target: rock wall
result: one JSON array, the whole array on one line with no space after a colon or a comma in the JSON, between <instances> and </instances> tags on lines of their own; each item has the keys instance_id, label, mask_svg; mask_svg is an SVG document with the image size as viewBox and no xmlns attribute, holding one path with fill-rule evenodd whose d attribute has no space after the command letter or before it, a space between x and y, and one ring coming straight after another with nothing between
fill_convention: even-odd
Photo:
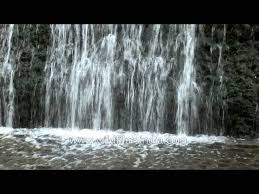
<instances>
[{"instance_id":1,"label":"rock wall","mask_svg":"<svg viewBox=\"0 0 259 194\"><path fill-rule=\"evenodd\" d=\"M49 25L16 25L14 40L13 39L14 48L21 51L19 55L16 60L17 67L15 73L14 79L15 95L15 108L14 127L34 127L43 126L42 122L44 115L44 110L42 105L44 105L44 89L43 85L44 75L44 70L46 58L47 47L49 43Z\"/></svg>"},{"instance_id":2,"label":"rock wall","mask_svg":"<svg viewBox=\"0 0 259 194\"><path fill-rule=\"evenodd\" d=\"M207 121L210 129L224 127L224 134L227 135L241 136L246 135L255 136L258 130L258 112L256 112L256 104L258 101L256 98L256 92L258 92L259 56L259 35L259 25L247 24L229 24L225 26L225 38L224 35L224 25L203 25L200 34L200 39L198 47L197 64L199 68L201 84L205 95L211 100L212 104L211 111L204 111L215 115L214 116L212 121ZM223 68L223 87L220 87L220 74L218 65L219 53L219 46L222 46L222 53L221 64ZM210 91L214 91L211 97L208 97L210 95ZM204 102L204 109L208 108ZM223 116L224 111L224 119L222 122ZM202 118L206 118L205 114Z\"/></svg>"}]
</instances>

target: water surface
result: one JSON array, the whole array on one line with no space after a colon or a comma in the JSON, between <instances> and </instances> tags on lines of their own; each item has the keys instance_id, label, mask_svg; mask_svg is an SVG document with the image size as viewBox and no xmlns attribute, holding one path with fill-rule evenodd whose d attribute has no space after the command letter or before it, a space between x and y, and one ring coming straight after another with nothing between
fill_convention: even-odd
<instances>
[{"instance_id":1,"label":"water surface","mask_svg":"<svg viewBox=\"0 0 259 194\"><path fill-rule=\"evenodd\" d=\"M115 131L103 130L94 130L90 129L78 130L52 128L24 129L0 128L0 169L259 169L259 140L238 139L220 136L197 136L193 137L183 136L177 136L170 134L159 134L147 132L126 132L122 130ZM104 141L105 137L116 140L126 139L130 139L132 142L121 142L109 143L109 141ZM158 141L153 143L144 140L149 140L154 137ZM81 140L77 142L73 142L70 140Z\"/></svg>"}]
</instances>

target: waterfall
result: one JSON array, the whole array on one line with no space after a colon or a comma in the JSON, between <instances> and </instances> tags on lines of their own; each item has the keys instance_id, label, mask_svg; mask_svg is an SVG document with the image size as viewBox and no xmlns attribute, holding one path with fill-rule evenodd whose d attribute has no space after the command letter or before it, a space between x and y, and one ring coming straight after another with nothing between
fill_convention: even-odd
<instances>
[{"instance_id":1,"label":"waterfall","mask_svg":"<svg viewBox=\"0 0 259 194\"><path fill-rule=\"evenodd\" d=\"M46 64L46 98L45 107L46 113L45 126L55 125L61 127L84 127L101 128L105 127L112 128L112 87L114 68L114 61L116 46L116 26L111 25L106 28L101 28L101 32L102 39L97 41L95 32L96 30L93 25L52 25L52 46L50 50L50 57ZM102 33L106 34L103 37ZM54 118L56 120L50 121Z\"/></svg>"},{"instance_id":2,"label":"waterfall","mask_svg":"<svg viewBox=\"0 0 259 194\"><path fill-rule=\"evenodd\" d=\"M166 130L169 122L166 117L169 111L177 113L177 122L178 132L187 134L190 117L196 118L195 90L199 89L195 81L195 70L193 65L195 42L195 25L69 25L51 25L51 45L48 52L48 58L45 68L45 84L46 88L45 105L45 126L76 128L91 128L98 129L103 128L116 129L121 128L136 131L150 131L161 132ZM175 80L179 69L183 69L179 87ZM178 87L178 91L173 93L168 91ZM175 102L171 100L177 98L177 107L173 106Z\"/></svg>"},{"instance_id":3,"label":"waterfall","mask_svg":"<svg viewBox=\"0 0 259 194\"><path fill-rule=\"evenodd\" d=\"M1 91L0 106L0 126L3 126L12 127L13 123L14 107L14 88L13 84L14 74L14 66L12 58L12 50L11 52L12 44L12 40L14 27L13 23L9 25L4 25L1 27L0 36L0 65L1 63L0 70L0 87Z\"/></svg>"},{"instance_id":4,"label":"waterfall","mask_svg":"<svg viewBox=\"0 0 259 194\"><path fill-rule=\"evenodd\" d=\"M199 88L196 82L195 77L194 54L196 41L195 36L195 25L187 25L182 27L184 27L182 39L184 48L182 49L184 60L184 64L178 88L177 89L177 111L176 116L177 130L178 134L188 134L192 131L193 127L193 123L198 120L198 113L196 104L196 95L199 91Z\"/></svg>"},{"instance_id":5,"label":"waterfall","mask_svg":"<svg viewBox=\"0 0 259 194\"><path fill-rule=\"evenodd\" d=\"M1 91L0 98L0 125L13 127L13 120L21 119L16 124L22 121L26 125L27 114L30 114L29 122L35 125L33 120L37 120L37 126L68 128L119 129L134 131L166 132L190 135L201 133L214 134L215 129L217 134L223 134L225 114L225 104L223 96L225 95L223 50L226 39L226 26L224 26L222 39L214 37L215 29L212 25L211 40L217 43L211 44L211 63L201 71L201 60L196 58L198 52L205 52L200 43L203 39L198 39L199 31L198 25L174 24L169 25L119 24L59 25L46 25L44 33L47 35L43 41L38 25L30 25L18 26L10 24L0 26L0 87ZM30 107L31 101L20 108L15 107L27 98L17 80L25 78L27 72L38 71L27 80L33 80L32 85L26 81L26 88L33 88L34 93L27 96L37 96L37 102L29 110L23 111L23 107ZM212 81L207 83L205 79L201 79L204 73L209 73L213 76ZM15 114L15 110L26 113L24 117ZM40 41L44 42L40 50L41 54L37 56ZM20 35L27 32L31 34L22 39ZM14 103L15 91L20 95ZM46 65L38 65L37 59ZM220 103L219 107L214 111L216 103ZM202 115L206 117L206 121L200 120ZM37 75L37 80L33 77ZM32 45L30 41L34 41Z\"/></svg>"},{"instance_id":6,"label":"waterfall","mask_svg":"<svg viewBox=\"0 0 259 194\"><path fill-rule=\"evenodd\" d=\"M134 131L147 131L158 132L171 131L180 134L204 133L199 121L199 97L203 95L199 84L196 80L195 55L196 41L196 25L117 25L49 25L50 31L50 40L45 67L45 79L43 85L45 95L42 100L44 104L44 123L46 127L109 129L122 129ZM15 89L13 84L15 68L14 53L21 53L13 44L13 36L14 25L1 25L1 104L0 119L1 125L12 126L14 114L14 95ZM218 44L219 55L217 65L217 76L220 82L219 90L224 90L223 77L224 73L222 59L222 44ZM207 119L213 119L212 106L213 98L213 85L210 96L205 98L209 108L205 111L211 112ZM222 127L224 124L224 101L219 111L223 112L216 115L222 115ZM224 32L223 43L225 40L226 28L224 25ZM31 24L28 28L34 29ZM212 27L212 40L214 35ZM222 98L221 94L216 98Z\"/></svg>"}]
</instances>

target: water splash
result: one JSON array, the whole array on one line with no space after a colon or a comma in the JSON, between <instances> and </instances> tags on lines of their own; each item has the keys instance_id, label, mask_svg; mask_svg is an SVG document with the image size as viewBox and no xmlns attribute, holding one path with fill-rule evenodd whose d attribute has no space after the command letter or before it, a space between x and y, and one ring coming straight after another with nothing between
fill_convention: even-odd
<instances>
[{"instance_id":1,"label":"water splash","mask_svg":"<svg viewBox=\"0 0 259 194\"><path fill-rule=\"evenodd\" d=\"M132 143L146 145L144 144L155 145L163 144L166 145L173 145L186 146L190 144L202 143L207 144L212 144L216 142L221 143L225 143L229 138L222 136L208 136L206 135L194 136L178 135L165 133L163 134L159 133L143 132L134 132L119 130L114 131L112 130L104 130L82 129L78 130L76 129L72 131L68 129L60 128L33 128L35 129L18 128L16 129L4 127L0 127L0 134L5 136L9 138L14 138L15 136L22 135L28 138L26 139L32 143L39 143L34 140L39 139L46 140L53 139L59 143L67 145L73 143L78 144L95 145L97 146L101 144L110 144L111 146L118 145L127 145ZM73 140L75 142L69 142Z\"/></svg>"}]
</instances>

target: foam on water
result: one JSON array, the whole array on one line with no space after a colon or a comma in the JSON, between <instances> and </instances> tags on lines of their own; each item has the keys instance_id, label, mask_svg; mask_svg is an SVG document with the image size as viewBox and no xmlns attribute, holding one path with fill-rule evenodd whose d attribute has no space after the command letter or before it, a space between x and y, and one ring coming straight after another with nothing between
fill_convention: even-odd
<instances>
[{"instance_id":1,"label":"foam on water","mask_svg":"<svg viewBox=\"0 0 259 194\"><path fill-rule=\"evenodd\" d=\"M63 144L68 143L67 139L74 139L79 138L82 140L92 140L92 143L83 142L87 144L97 143L102 144L102 140L106 138L115 139L117 143L128 142L125 140L131 140L131 142L138 143L145 142L149 142L149 144L159 144L168 143L174 144L185 145L193 143L200 143L209 144L217 142L223 143L228 139L223 136L206 136L208 135L195 136L177 135L165 133L165 134L158 133L144 132L132 132L120 130L116 131L106 130L80 129L73 129L51 128L45 128L23 129L15 129L11 128L1 127L0 130L0 134L10 137L15 137L15 135L22 135L26 136L25 140L30 143L40 145L35 139L53 139L59 141Z\"/></svg>"},{"instance_id":2,"label":"foam on water","mask_svg":"<svg viewBox=\"0 0 259 194\"><path fill-rule=\"evenodd\" d=\"M11 134L14 130L13 128L5 127L0 127L0 134L5 135Z\"/></svg>"}]
</instances>

